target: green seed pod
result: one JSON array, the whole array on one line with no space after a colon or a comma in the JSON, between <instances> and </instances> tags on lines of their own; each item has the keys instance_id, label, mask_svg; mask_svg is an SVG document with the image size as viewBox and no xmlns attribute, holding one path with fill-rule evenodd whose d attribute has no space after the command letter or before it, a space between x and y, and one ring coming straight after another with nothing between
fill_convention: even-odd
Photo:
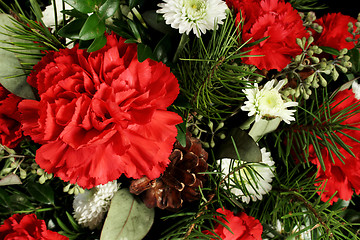
<instances>
[{"instance_id":1,"label":"green seed pod","mask_svg":"<svg viewBox=\"0 0 360 240\"><path fill-rule=\"evenodd\" d=\"M314 51L312 50L308 50L307 53L309 57L312 57L314 53Z\"/></svg>"},{"instance_id":2,"label":"green seed pod","mask_svg":"<svg viewBox=\"0 0 360 240\"><path fill-rule=\"evenodd\" d=\"M319 73L318 76L319 76L319 80L320 84L322 87L326 87L327 86L327 82L325 78Z\"/></svg>"},{"instance_id":3,"label":"green seed pod","mask_svg":"<svg viewBox=\"0 0 360 240\"><path fill-rule=\"evenodd\" d=\"M71 186L70 182L68 185L63 188L63 192L68 192Z\"/></svg>"},{"instance_id":4,"label":"green seed pod","mask_svg":"<svg viewBox=\"0 0 360 240\"><path fill-rule=\"evenodd\" d=\"M44 184L46 180L46 178L43 174L39 179L39 183L42 184Z\"/></svg>"},{"instance_id":5,"label":"green seed pod","mask_svg":"<svg viewBox=\"0 0 360 240\"><path fill-rule=\"evenodd\" d=\"M38 168L37 171L37 175L42 176L44 174L44 170L40 168Z\"/></svg>"},{"instance_id":6,"label":"green seed pod","mask_svg":"<svg viewBox=\"0 0 360 240\"><path fill-rule=\"evenodd\" d=\"M345 73L349 70L345 67L340 65L335 65L344 73ZM352 64L349 62L348 62L348 63Z\"/></svg>"},{"instance_id":7,"label":"green seed pod","mask_svg":"<svg viewBox=\"0 0 360 240\"><path fill-rule=\"evenodd\" d=\"M296 38L296 43L299 45L301 49L304 49L304 45L303 41L299 38Z\"/></svg>"},{"instance_id":8,"label":"green seed pod","mask_svg":"<svg viewBox=\"0 0 360 240\"><path fill-rule=\"evenodd\" d=\"M339 74L336 69L337 68L334 68L331 75L334 80L336 81L338 79L339 75Z\"/></svg>"},{"instance_id":9,"label":"green seed pod","mask_svg":"<svg viewBox=\"0 0 360 240\"><path fill-rule=\"evenodd\" d=\"M320 62L320 59L317 57L310 57L310 58L314 64L315 62L316 64Z\"/></svg>"},{"instance_id":10,"label":"green seed pod","mask_svg":"<svg viewBox=\"0 0 360 240\"><path fill-rule=\"evenodd\" d=\"M27 175L26 171L24 169L20 168L19 169L20 173L20 177L21 179L25 179Z\"/></svg>"}]
</instances>

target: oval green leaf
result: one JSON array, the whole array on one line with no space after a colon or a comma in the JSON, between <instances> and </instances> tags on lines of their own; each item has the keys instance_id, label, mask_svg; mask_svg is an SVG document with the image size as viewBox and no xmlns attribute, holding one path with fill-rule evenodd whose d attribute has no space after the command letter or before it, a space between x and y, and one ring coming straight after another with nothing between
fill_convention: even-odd
<instances>
[{"instance_id":1,"label":"oval green leaf","mask_svg":"<svg viewBox=\"0 0 360 240\"><path fill-rule=\"evenodd\" d=\"M79 33L83 26L86 20L87 19L77 19L73 21L72 21L63 27L59 30L58 34L63 37L73 39L79 39Z\"/></svg>"},{"instance_id":2,"label":"oval green leaf","mask_svg":"<svg viewBox=\"0 0 360 240\"><path fill-rule=\"evenodd\" d=\"M248 162L261 162L262 158L261 152L259 147L250 135L246 131L236 128L231 130L227 137L222 143L219 147L219 151L216 157L217 159L228 158L235 159L239 159L238 156L240 156L240 160ZM234 145L235 142L235 147Z\"/></svg>"},{"instance_id":3,"label":"oval green leaf","mask_svg":"<svg viewBox=\"0 0 360 240\"><path fill-rule=\"evenodd\" d=\"M89 47L88 46L87 52L92 52L96 51L100 49L106 45L107 39L105 35L101 35L101 36L94 39L94 40Z\"/></svg>"},{"instance_id":4,"label":"oval green leaf","mask_svg":"<svg viewBox=\"0 0 360 240\"><path fill-rule=\"evenodd\" d=\"M99 14L101 18L105 19L110 17L114 15L117 10L119 9L120 5L120 0L107 0L99 9Z\"/></svg>"},{"instance_id":5,"label":"oval green leaf","mask_svg":"<svg viewBox=\"0 0 360 240\"><path fill-rule=\"evenodd\" d=\"M102 230L100 240L118 240L123 239L140 240L144 238L150 229L153 223L154 219L154 209L150 209L146 207L144 203L136 197L130 193L128 189L120 189L114 196L111 202L110 208Z\"/></svg>"},{"instance_id":6,"label":"oval green leaf","mask_svg":"<svg viewBox=\"0 0 360 240\"><path fill-rule=\"evenodd\" d=\"M92 15L88 17L80 31L79 36L80 39L83 40L87 40L94 39L103 35L106 29L104 21L103 21L99 18L97 14L92 14Z\"/></svg>"},{"instance_id":7,"label":"oval green leaf","mask_svg":"<svg viewBox=\"0 0 360 240\"><path fill-rule=\"evenodd\" d=\"M67 3L77 10L82 13L90 13L95 11L95 7L98 3L100 1L96 0L65 0L66 4Z\"/></svg>"}]
</instances>

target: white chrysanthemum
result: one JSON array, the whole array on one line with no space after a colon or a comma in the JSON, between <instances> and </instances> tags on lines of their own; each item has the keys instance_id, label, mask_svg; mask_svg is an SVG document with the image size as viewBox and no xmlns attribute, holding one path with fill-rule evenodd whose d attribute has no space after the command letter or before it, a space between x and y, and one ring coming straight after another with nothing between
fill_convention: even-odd
<instances>
[{"instance_id":1,"label":"white chrysanthemum","mask_svg":"<svg viewBox=\"0 0 360 240\"><path fill-rule=\"evenodd\" d=\"M214 30L218 24L222 24L224 19L226 18L226 12L227 6L225 2L221 0L163 0L164 2L157 5L161 8L156 12L163 14L166 24L170 24L172 28L179 29L180 34L184 33L189 34L192 30L199 39L200 35L206 33L206 30Z\"/></svg>"},{"instance_id":2,"label":"white chrysanthemum","mask_svg":"<svg viewBox=\"0 0 360 240\"><path fill-rule=\"evenodd\" d=\"M360 100L360 84L357 83L357 81L354 81L352 84L352 91L354 92L355 96L356 99Z\"/></svg>"},{"instance_id":3,"label":"white chrysanthemum","mask_svg":"<svg viewBox=\"0 0 360 240\"><path fill-rule=\"evenodd\" d=\"M119 187L116 180L103 185L99 185L89 190L85 190L85 192L80 194L76 195L73 202L74 213L74 217L80 225L94 229L101 223L105 214L109 210L111 200L114 195L117 191Z\"/></svg>"},{"instance_id":4,"label":"white chrysanthemum","mask_svg":"<svg viewBox=\"0 0 360 240\"><path fill-rule=\"evenodd\" d=\"M270 152L267 152L265 148L261 148L262 159L261 163L248 163L247 166L251 166L254 173L254 178L249 174L249 170L245 167L239 170L235 170L234 174L229 175L230 185L231 189L230 190L233 194L241 198L243 202L249 203L251 198L254 201L261 200L263 196L269 192L272 188L271 183L274 176L274 163L271 157ZM232 168L239 166L244 163L243 161L235 160L228 158L224 158L217 162L219 164L221 160L221 164L222 172L226 177L229 173L234 171ZM240 183L241 179L245 183L245 187L248 193L244 194L242 190L236 187L236 182Z\"/></svg>"},{"instance_id":5,"label":"white chrysanthemum","mask_svg":"<svg viewBox=\"0 0 360 240\"><path fill-rule=\"evenodd\" d=\"M249 111L248 116L252 116L255 115L255 121L259 121L262 117L274 118L278 117L288 124L296 119L293 117L293 113L297 110L290 110L287 108L298 106L298 102L289 101L285 101L279 91L286 83L286 81L282 80L274 87L275 80L270 80L272 81L267 82L262 89L259 89L257 83L255 83L255 88L252 88L243 90L248 100L244 104L241 108L244 111Z\"/></svg>"},{"instance_id":6,"label":"white chrysanthemum","mask_svg":"<svg viewBox=\"0 0 360 240\"><path fill-rule=\"evenodd\" d=\"M47 6L43 12L42 11L43 16L42 20L47 27L55 26L55 18L53 1L51 1L51 5ZM57 21L58 23L62 22L63 18L63 13L60 12L63 10L63 0L55 0L56 9L57 17ZM65 9L69 9L70 7L69 5L65 3Z\"/></svg>"}]
</instances>

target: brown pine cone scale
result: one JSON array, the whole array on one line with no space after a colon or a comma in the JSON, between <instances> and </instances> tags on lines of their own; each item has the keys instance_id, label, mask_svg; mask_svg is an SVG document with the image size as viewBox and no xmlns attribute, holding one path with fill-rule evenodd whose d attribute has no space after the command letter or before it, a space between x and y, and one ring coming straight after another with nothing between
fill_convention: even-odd
<instances>
[{"instance_id":1,"label":"brown pine cone scale","mask_svg":"<svg viewBox=\"0 0 360 240\"><path fill-rule=\"evenodd\" d=\"M203 183L206 181L206 177L203 172L207 171L208 167L207 161L208 157L208 153L203 149L199 140L190 136L190 134L187 134L186 139L186 146L184 147L177 141L174 145L173 150L169 157L171 162L162 175L158 179L150 180L146 177L132 181L130 188L130 192L137 195L141 194L144 202L148 208L158 207L162 209L176 210L180 208L184 201L191 202L199 199L200 195L198 189L203 187Z\"/></svg>"}]
</instances>

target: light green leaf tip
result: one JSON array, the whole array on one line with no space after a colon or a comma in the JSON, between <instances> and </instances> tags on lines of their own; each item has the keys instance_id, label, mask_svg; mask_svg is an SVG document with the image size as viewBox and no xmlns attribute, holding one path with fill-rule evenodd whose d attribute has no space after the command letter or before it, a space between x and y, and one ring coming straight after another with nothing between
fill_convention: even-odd
<instances>
[{"instance_id":1,"label":"light green leaf tip","mask_svg":"<svg viewBox=\"0 0 360 240\"><path fill-rule=\"evenodd\" d=\"M144 238L150 229L153 223L154 219L154 209L150 209L146 207L144 203L139 199L130 193L128 189L120 189L114 196L111 202L110 208L107 215L101 234L100 240L140 240Z\"/></svg>"}]
</instances>

